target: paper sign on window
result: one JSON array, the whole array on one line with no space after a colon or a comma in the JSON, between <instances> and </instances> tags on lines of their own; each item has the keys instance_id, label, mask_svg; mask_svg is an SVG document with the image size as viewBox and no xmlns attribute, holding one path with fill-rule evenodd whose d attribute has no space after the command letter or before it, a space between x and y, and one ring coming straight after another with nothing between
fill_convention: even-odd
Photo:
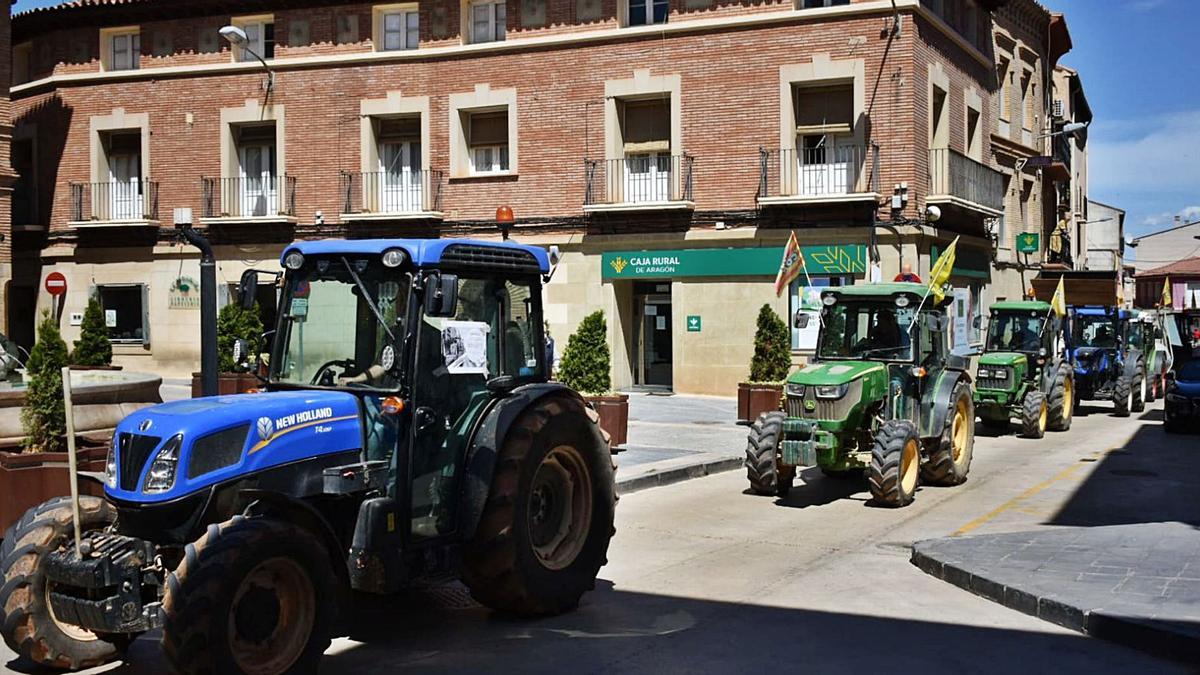
<instances>
[{"instance_id":1,"label":"paper sign on window","mask_svg":"<svg viewBox=\"0 0 1200 675\"><path fill-rule=\"evenodd\" d=\"M107 328L115 328L117 325L117 314L116 310L110 309L105 309L105 324Z\"/></svg>"},{"instance_id":2,"label":"paper sign on window","mask_svg":"<svg viewBox=\"0 0 1200 675\"><path fill-rule=\"evenodd\" d=\"M450 374L488 374L487 353L487 337L490 326L484 322L460 321L446 321L441 328L442 352L445 365Z\"/></svg>"}]
</instances>

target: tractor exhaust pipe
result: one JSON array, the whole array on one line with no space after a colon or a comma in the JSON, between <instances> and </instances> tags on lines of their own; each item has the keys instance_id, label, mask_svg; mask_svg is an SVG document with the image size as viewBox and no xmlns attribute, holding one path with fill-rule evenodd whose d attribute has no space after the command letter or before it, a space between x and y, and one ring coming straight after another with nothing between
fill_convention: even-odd
<instances>
[{"instance_id":1,"label":"tractor exhaust pipe","mask_svg":"<svg viewBox=\"0 0 1200 675\"><path fill-rule=\"evenodd\" d=\"M214 396L218 394L217 364L216 305L216 285L215 260L211 246L208 240L193 228L191 208L177 208L174 212L175 224L182 238L200 250L201 332L201 396Z\"/></svg>"}]
</instances>

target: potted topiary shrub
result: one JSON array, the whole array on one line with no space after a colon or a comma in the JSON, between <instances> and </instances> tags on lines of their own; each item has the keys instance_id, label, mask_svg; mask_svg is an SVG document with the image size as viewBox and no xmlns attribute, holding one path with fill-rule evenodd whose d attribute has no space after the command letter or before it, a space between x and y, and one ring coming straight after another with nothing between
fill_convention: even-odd
<instances>
[{"instance_id":1,"label":"potted topiary shrub","mask_svg":"<svg viewBox=\"0 0 1200 675\"><path fill-rule=\"evenodd\" d=\"M764 304L759 312L754 343L755 348L750 367L749 382L738 383L738 418L747 423L753 422L761 413L779 409L783 393L783 384L791 367L790 338L786 324L771 308L768 304Z\"/></svg>"},{"instance_id":2,"label":"potted topiary shrub","mask_svg":"<svg viewBox=\"0 0 1200 675\"><path fill-rule=\"evenodd\" d=\"M560 362L558 374L560 381L584 395L599 414L599 424L610 436L610 443L614 448L624 445L627 440L628 414L628 395L611 392L611 357L607 335L607 327L603 312L598 310L584 318L576 332L570 336Z\"/></svg>"},{"instance_id":3,"label":"potted topiary shrub","mask_svg":"<svg viewBox=\"0 0 1200 675\"><path fill-rule=\"evenodd\" d=\"M253 373L242 373L237 371L233 356L233 345L239 339L243 339L252 344L258 344L263 331L258 305L246 310L238 302L232 302L219 310L217 324L218 368L218 393L222 395L242 393L258 385L259 381ZM193 373L192 386L192 397L201 396L201 373Z\"/></svg>"},{"instance_id":4,"label":"potted topiary shrub","mask_svg":"<svg viewBox=\"0 0 1200 675\"><path fill-rule=\"evenodd\" d=\"M89 300L83 316L80 339L75 342L75 347L70 358L71 367L84 368L110 368L113 354L101 304L97 298L93 296Z\"/></svg>"}]
</instances>

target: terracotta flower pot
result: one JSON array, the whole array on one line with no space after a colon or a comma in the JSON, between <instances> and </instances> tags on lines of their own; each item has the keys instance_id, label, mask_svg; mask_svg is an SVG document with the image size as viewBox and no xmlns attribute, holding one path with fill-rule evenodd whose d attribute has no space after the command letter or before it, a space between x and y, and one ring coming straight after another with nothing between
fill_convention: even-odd
<instances>
[{"instance_id":1,"label":"terracotta flower pot","mask_svg":"<svg viewBox=\"0 0 1200 675\"><path fill-rule=\"evenodd\" d=\"M30 508L54 497L70 495L67 452L42 453L20 453L0 451L0 536ZM78 471L104 472L108 446L106 444L77 448ZM80 494L103 496L102 486L91 480L79 480Z\"/></svg>"},{"instance_id":2,"label":"terracotta flower pot","mask_svg":"<svg viewBox=\"0 0 1200 675\"><path fill-rule=\"evenodd\" d=\"M738 383L738 419L748 424L753 422L764 412L779 410L783 392L783 384L768 384Z\"/></svg>"},{"instance_id":3,"label":"terracotta flower pot","mask_svg":"<svg viewBox=\"0 0 1200 675\"><path fill-rule=\"evenodd\" d=\"M610 434L610 446L616 448L625 445L627 441L628 425L628 396L624 394L616 394L608 396L590 396L586 397L599 414L599 426Z\"/></svg>"}]
</instances>

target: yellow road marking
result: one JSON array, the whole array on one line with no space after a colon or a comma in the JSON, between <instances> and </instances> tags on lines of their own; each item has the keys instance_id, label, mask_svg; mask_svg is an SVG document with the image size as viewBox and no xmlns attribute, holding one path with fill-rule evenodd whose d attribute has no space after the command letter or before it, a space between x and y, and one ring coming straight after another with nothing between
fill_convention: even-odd
<instances>
[{"instance_id":1,"label":"yellow road marking","mask_svg":"<svg viewBox=\"0 0 1200 675\"><path fill-rule=\"evenodd\" d=\"M1035 485L986 514L969 522L954 532L950 536L958 536L969 532L985 524L1003 513L1016 509L1021 502L1039 493L1056 483L1069 478L1083 466L1082 462L1071 465L1053 477ZM1093 457L1097 458L1121 447L1115 446L1105 451L1093 453Z\"/></svg>"}]
</instances>

